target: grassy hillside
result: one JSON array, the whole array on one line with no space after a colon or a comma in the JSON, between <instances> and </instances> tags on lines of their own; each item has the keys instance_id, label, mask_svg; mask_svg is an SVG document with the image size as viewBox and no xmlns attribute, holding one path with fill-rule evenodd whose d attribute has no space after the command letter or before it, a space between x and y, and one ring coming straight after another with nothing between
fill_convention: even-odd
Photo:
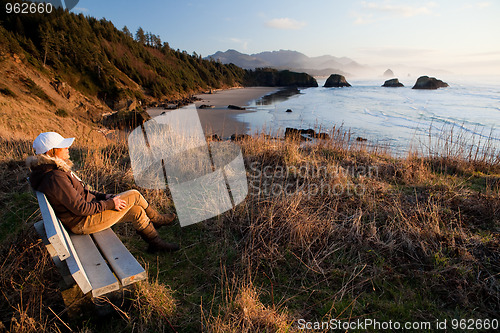
<instances>
[{"instance_id":1,"label":"grassy hillside","mask_svg":"<svg viewBox=\"0 0 500 333\"><path fill-rule=\"evenodd\" d=\"M0 42L3 48L13 53L24 53L30 63L41 69L50 66L65 81L78 90L98 96L112 107L115 102L124 98L132 98L143 99L148 96L155 98L176 98L197 92L203 89L231 87L238 85L288 85L292 84L309 86L316 81L306 74L293 73L288 71L282 75L274 74L281 80L259 80L258 71L246 71L232 64L227 65L211 60L205 60L199 55L171 49L167 42L162 43L159 36L145 32L140 28L135 37L126 28L119 30L110 22L104 19L99 20L56 9L52 14L37 14L11 15L1 12L0 21L3 27ZM6 1L1 0L2 8Z\"/></svg>"},{"instance_id":2,"label":"grassy hillside","mask_svg":"<svg viewBox=\"0 0 500 333\"><path fill-rule=\"evenodd\" d=\"M81 15L77 15L61 10L55 10L50 14L38 14L10 15L2 11L0 17L3 27L1 45L13 53L24 53L30 63L39 68L50 67L65 81L75 88L83 92L98 96L109 103L127 97L143 98L148 95L155 98L168 97L177 97L211 87L220 88L240 84L244 71L235 66L230 65L226 66L212 61L205 61L195 54L189 56L186 52L172 50L167 43L162 43L156 35L155 43L137 36L135 40L131 33L118 30L112 23L104 19L99 20ZM2 9L6 1L2 0ZM155 36L148 33L147 36Z\"/></svg>"},{"instance_id":3,"label":"grassy hillside","mask_svg":"<svg viewBox=\"0 0 500 333\"><path fill-rule=\"evenodd\" d=\"M372 319L402 323L448 321L449 329L453 319L497 319L500 308L500 283L499 192L500 166L497 153L469 154L450 149L450 144L459 149L461 145L453 136L448 145L437 141L434 147L448 147L431 151L431 158L417 153L401 158L392 157L389 152L350 142L346 133L339 130L329 133L333 139L306 146L298 143L265 137L254 137L242 142L250 193L244 202L235 209L208 221L183 228L175 226L160 231L165 240L180 242L182 249L176 253L155 256L143 252L146 246L128 225L116 226L115 230L133 254L147 265L150 278L110 319L103 321L85 311L82 316L69 317L58 291L58 274L31 225L40 218L36 202L28 187L23 161L30 152L30 141L0 141L1 208L2 236L0 286L1 290L0 321L15 331L64 330L65 324L75 331L142 331L275 332L297 331L299 320L315 321ZM98 189L116 193L134 187L125 143L115 143L102 148L80 143L71 153L81 175ZM163 210L172 205L164 191L143 191L149 202Z\"/></svg>"},{"instance_id":4,"label":"grassy hillside","mask_svg":"<svg viewBox=\"0 0 500 333\"><path fill-rule=\"evenodd\" d=\"M0 114L2 121L0 128L5 136L33 136L41 131L54 130L70 135L90 134L95 140L106 141L105 136L93 132L110 133L102 125L102 115L115 111L131 111L144 108L147 104L163 99L181 99L202 91L240 86L257 85L276 86L287 85L310 86L316 84L315 79L304 73L280 72L271 70L247 71L231 64L223 66L220 62L205 60L194 52L191 56L184 51L171 49L168 43L162 42L158 36L139 29L134 37L126 27L119 31L111 22L104 19L100 20L55 9L51 14L8 14L2 9L0 16ZM10 1L0 0L0 7L5 9L5 3Z\"/></svg>"}]
</instances>

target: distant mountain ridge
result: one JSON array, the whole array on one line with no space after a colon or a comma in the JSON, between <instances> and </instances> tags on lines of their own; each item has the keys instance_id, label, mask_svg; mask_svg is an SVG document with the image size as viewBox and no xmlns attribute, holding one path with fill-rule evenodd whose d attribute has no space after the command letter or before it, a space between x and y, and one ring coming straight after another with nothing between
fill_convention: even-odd
<instances>
[{"instance_id":1,"label":"distant mountain ridge","mask_svg":"<svg viewBox=\"0 0 500 333\"><path fill-rule=\"evenodd\" d=\"M333 73L344 74L353 74L355 75L367 70L367 66L362 65L351 59L346 57L337 57L329 55L325 55L316 57L309 57L304 54L297 51L288 50L268 51L255 54L245 54L235 50L231 49L224 52L219 51L212 55L207 56L205 59L219 60L222 64L228 64L232 63L242 68L249 69L268 67L279 69L286 69L301 72L305 72L311 75L320 76L325 76Z\"/></svg>"}]
</instances>

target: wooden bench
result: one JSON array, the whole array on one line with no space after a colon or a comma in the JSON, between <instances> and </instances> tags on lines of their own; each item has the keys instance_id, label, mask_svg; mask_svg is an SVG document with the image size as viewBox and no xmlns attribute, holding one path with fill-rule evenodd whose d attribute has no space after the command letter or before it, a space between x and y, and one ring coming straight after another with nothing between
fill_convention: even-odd
<instances>
[{"instance_id":1,"label":"wooden bench","mask_svg":"<svg viewBox=\"0 0 500 333\"><path fill-rule=\"evenodd\" d=\"M76 235L67 231L56 216L45 195L40 192L36 192L43 220L35 223L35 227L54 262L62 274L64 282L70 285L76 283L84 294L91 292L92 297L98 297L131 285L141 280L147 279L147 275L144 269L122 243L111 228L89 235Z\"/></svg>"}]
</instances>

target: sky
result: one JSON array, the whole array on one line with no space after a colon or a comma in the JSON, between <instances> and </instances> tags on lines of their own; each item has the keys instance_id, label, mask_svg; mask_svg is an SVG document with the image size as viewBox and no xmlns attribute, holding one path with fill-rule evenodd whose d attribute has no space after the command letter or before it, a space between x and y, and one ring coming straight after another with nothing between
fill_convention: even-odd
<instances>
[{"instance_id":1,"label":"sky","mask_svg":"<svg viewBox=\"0 0 500 333\"><path fill-rule=\"evenodd\" d=\"M80 0L78 5L71 11L98 18L105 18L121 29L126 25L134 35L139 27L159 36L173 48L207 56L219 51L231 49L250 54L283 49L299 51L311 57L324 55L345 56L365 65L386 67L399 64L445 70L458 74L500 74L500 0L444 0L440 1L372 0L361 1L355 0L298 0L250 0L246 1L232 0L195 0L191 1L151 0L135 1L103 0Z\"/></svg>"}]
</instances>

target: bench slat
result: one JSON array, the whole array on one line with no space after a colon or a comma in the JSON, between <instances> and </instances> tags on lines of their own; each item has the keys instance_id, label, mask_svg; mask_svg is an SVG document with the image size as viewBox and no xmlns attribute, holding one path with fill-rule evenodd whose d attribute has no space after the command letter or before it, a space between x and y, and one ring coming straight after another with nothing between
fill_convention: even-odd
<instances>
[{"instance_id":1,"label":"bench slat","mask_svg":"<svg viewBox=\"0 0 500 333\"><path fill-rule=\"evenodd\" d=\"M88 292L93 289L78 256L73 244L72 240L69 236L66 230L62 227L62 232L64 236L66 244L70 251L70 255L65 261L68 266L70 272L84 294L88 293ZM59 223L59 221L56 222Z\"/></svg>"},{"instance_id":2,"label":"bench slat","mask_svg":"<svg viewBox=\"0 0 500 333\"><path fill-rule=\"evenodd\" d=\"M59 258L56 251L52 245L48 240L46 236L44 224L43 219L34 224L36 230L49 253L54 263L58 269L63 278L67 286L71 285L75 282L69 271L68 266L62 261Z\"/></svg>"},{"instance_id":3,"label":"bench slat","mask_svg":"<svg viewBox=\"0 0 500 333\"><path fill-rule=\"evenodd\" d=\"M36 191L36 193L40 208L44 223L45 230L47 238L57 252L58 257L62 261L66 259L70 256L70 253L62 232L60 224L51 206L46 197L42 192Z\"/></svg>"},{"instance_id":4,"label":"bench slat","mask_svg":"<svg viewBox=\"0 0 500 333\"><path fill-rule=\"evenodd\" d=\"M113 231L109 228L97 233L92 234L92 236L99 247L102 253L117 276L123 287L136 282L147 278L147 274L144 269L123 244Z\"/></svg>"},{"instance_id":5,"label":"bench slat","mask_svg":"<svg viewBox=\"0 0 500 333\"><path fill-rule=\"evenodd\" d=\"M75 258L81 265L89 281L89 286L92 291L92 295L95 297L105 294L112 291L119 290L119 284L116 278L111 271L94 243L89 235L74 235L73 233L70 237L76 252L73 252ZM79 256L75 253L83 254ZM67 266L70 266L69 261Z\"/></svg>"}]
</instances>

